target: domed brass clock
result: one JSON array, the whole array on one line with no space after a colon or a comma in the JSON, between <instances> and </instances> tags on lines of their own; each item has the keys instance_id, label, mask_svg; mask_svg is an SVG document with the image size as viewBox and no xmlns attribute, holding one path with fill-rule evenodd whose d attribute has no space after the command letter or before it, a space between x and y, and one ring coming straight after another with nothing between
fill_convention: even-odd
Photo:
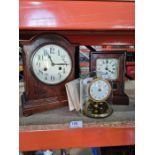
<instances>
[{"instance_id":1,"label":"domed brass clock","mask_svg":"<svg viewBox=\"0 0 155 155\"><path fill-rule=\"evenodd\" d=\"M75 78L75 68L77 68L75 65L75 53L76 55L75 45L72 44L62 36L55 34L49 33L47 34L41 34L35 37L31 40L23 42L23 46L24 54L23 52L24 71L25 91L22 97L22 102L23 114L26 116L30 115L34 113L62 106L67 104L67 96L65 86L65 84Z\"/></svg>"},{"instance_id":2,"label":"domed brass clock","mask_svg":"<svg viewBox=\"0 0 155 155\"><path fill-rule=\"evenodd\" d=\"M111 86L108 81L101 78L97 78L92 81L91 82L88 87L88 92L90 99L91 99L96 102L100 102L104 101L110 96L111 90Z\"/></svg>"},{"instance_id":3,"label":"domed brass clock","mask_svg":"<svg viewBox=\"0 0 155 155\"><path fill-rule=\"evenodd\" d=\"M88 95L88 99L84 105L84 114L90 117L101 118L109 116L112 112L113 111L111 107L109 105L107 101L108 98L110 97L111 93L112 92L110 83L106 80L100 77L101 78L96 78L92 80L90 84L88 84L88 90L87 88Z\"/></svg>"}]
</instances>

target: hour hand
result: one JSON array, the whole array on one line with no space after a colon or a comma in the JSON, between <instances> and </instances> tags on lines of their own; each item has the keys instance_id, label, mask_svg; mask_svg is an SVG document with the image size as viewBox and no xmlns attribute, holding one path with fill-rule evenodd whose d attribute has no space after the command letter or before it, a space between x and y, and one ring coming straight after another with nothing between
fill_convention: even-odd
<instances>
[{"instance_id":1,"label":"hour hand","mask_svg":"<svg viewBox=\"0 0 155 155\"><path fill-rule=\"evenodd\" d=\"M107 67L104 69L109 72L114 73Z\"/></svg>"},{"instance_id":2,"label":"hour hand","mask_svg":"<svg viewBox=\"0 0 155 155\"><path fill-rule=\"evenodd\" d=\"M112 73L114 72L110 70L109 70L108 71Z\"/></svg>"}]
</instances>

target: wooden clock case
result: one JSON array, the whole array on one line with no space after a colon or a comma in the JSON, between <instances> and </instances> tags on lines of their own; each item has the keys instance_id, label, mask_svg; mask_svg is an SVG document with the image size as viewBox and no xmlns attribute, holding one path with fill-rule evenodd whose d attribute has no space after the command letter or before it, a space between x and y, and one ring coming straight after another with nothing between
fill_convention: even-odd
<instances>
[{"instance_id":1,"label":"wooden clock case","mask_svg":"<svg viewBox=\"0 0 155 155\"><path fill-rule=\"evenodd\" d=\"M68 104L66 91L65 86L66 83L74 79L75 77L75 62L76 50L75 45L71 44L68 40L61 36L56 34L50 33L46 34L41 34L36 36L32 39L29 41L23 42L23 61L24 71L25 91L21 97L22 101L22 106L23 114L24 116L28 116L34 113L39 112L46 110L57 108ZM72 62L72 68L70 73L66 80L58 84L54 85L48 85L43 83L36 78L32 70L31 63L31 58L34 53L36 49L46 44L51 44L49 43L58 45L66 49L71 58Z\"/></svg>"},{"instance_id":2,"label":"wooden clock case","mask_svg":"<svg viewBox=\"0 0 155 155\"><path fill-rule=\"evenodd\" d=\"M125 73L125 66L126 52L124 51L95 51L97 52L92 51L91 53L90 51L90 70L91 72L96 71L96 60L100 58L115 58L119 60L119 69L118 78L115 80L111 81L112 85L112 91L113 91L111 96L110 97L108 101L113 104L118 105L128 105L129 103L129 97L125 94L124 89Z\"/></svg>"}]
</instances>

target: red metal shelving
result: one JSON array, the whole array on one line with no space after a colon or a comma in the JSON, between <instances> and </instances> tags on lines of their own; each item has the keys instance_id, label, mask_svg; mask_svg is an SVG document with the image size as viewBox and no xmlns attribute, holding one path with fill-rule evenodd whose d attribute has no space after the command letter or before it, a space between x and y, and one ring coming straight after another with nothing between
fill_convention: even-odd
<instances>
[{"instance_id":1,"label":"red metal shelving","mask_svg":"<svg viewBox=\"0 0 155 155\"><path fill-rule=\"evenodd\" d=\"M69 129L64 129L50 130L38 131L34 130L30 131L20 131L20 150L22 151L43 150L51 149L70 148L82 148L91 147L112 146L134 145L135 142L134 127L125 127L122 126L118 127L93 127L89 128Z\"/></svg>"},{"instance_id":2,"label":"red metal shelving","mask_svg":"<svg viewBox=\"0 0 155 155\"><path fill-rule=\"evenodd\" d=\"M20 0L20 4L19 11L20 11L19 18L19 22L20 30L107 30L134 30L134 3L129 1L128 2L104 1L62 1L40 0L36 0L38 1L33 0L27 1L29 0Z\"/></svg>"},{"instance_id":3,"label":"red metal shelving","mask_svg":"<svg viewBox=\"0 0 155 155\"><path fill-rule=\"evenodd\" d=\"M57 31L58 33L62 34L68 38L71 42L86 45L130 45L134 45L135 42L134 37L134 6L135 4L133 0L121 0L118 2L114 0L112 1L67 1L37 0L20 0L19 13L19 24L20 34L24 34L24 36L31 33L36 34L42 32L53 32ZM23 130L19 131L20 141L19 145L21 151L40 150L47 149L72 148L85 147L101 146L134 145L135 135L134 126L104 127L90 127L75 129L62 128L62 129L34 130L30 130L28 126Z\"/></svg>"}]
</instances>

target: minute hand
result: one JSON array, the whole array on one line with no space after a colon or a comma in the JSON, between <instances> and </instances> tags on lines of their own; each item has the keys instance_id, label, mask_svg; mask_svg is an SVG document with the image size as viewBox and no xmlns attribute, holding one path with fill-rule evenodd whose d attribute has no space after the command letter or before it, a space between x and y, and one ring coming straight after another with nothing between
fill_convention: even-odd
<instances>
[{"instance_id":1,"label":"minute hand","mask_svg":"<svg viewBox=\"0 0 155 155\"><path fill-rule=\"evenodd\" d=\"M64 63L57 63L54 65L68 65L70 64Z\"/></svg>"},{"instance_id":2,"label":"minute hand","mask_svg":"<svg viewBox=\"0 0 155 155\"><path fill-rule=\"evenodd\" d=\"M50 54L49 56L49 54L48 52L48 58L50 59L52 67L53 66L56 64L52 61Z\"/></svg>"}]
</instances>

